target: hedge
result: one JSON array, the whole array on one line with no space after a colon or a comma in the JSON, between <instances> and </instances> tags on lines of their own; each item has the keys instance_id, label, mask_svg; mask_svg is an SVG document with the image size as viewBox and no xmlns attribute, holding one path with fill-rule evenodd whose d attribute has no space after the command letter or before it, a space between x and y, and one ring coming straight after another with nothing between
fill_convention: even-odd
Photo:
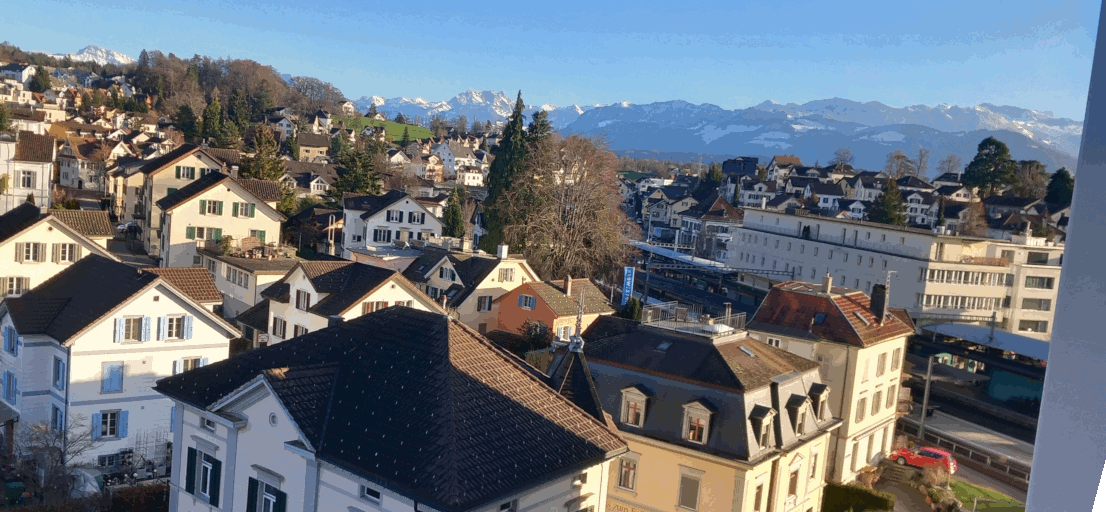
<instances>
[{"instance_id":1,"label":"hedge","mask_svg":"<svg viewBox=\"0 0 1106 512\"><path fill-rule=\"evenodd\" d=\"M859 485L840 485L827 482L823 494L822 512L872 512L893 510L895 501L893 494L880 491L867 489Z\"/></svg>"}]
</instances>

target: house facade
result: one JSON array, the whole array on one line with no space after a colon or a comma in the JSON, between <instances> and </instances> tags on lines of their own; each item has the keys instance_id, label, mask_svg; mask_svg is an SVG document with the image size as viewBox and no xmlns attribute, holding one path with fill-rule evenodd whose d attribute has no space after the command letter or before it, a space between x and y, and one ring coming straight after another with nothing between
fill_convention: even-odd
<instances>
[{"instance_id":1,"label":"house facade","mask_svg":"<svg viewBox=\"0 0 1106 512\"><path fill-rule=\"evenodd\" d=\"M0 237L0 297L16 297L24 294L68 268L83 257L95 255L114 260L115 256L106 250L107 241L112 235L112 227L106 213L101 211L55 210L43 213L39 207L25 203L20 206L0 216L0 224L3 228L3 233Z\"/></svg>"},{"instance_id":2,"label":"house facade","mask_svg":"<svg viewBox=\"0 0 1106 512\"><path fill-rule=\"evenodd\" d=\"M222 162L196 145L185 144L144 164L137 172L142 172L143 178L127 182L140 181L134 204L124 203L123 208L125 212L134 212L140 237L148 254L159 258L162 247L161 238L162 209L157 202L201 178L209 172L220 172L223 167ZM130 192L124 188L123 192Z\"/></svg>"},{"instance_id":3,"label":"house facade","mask_svg":"<svg viewBox=\"0 0 1106 512\"><path fill-rule=\"evenodd\" d=\"M299 149L299 160L303 162L326 162L331 142L329 136L315 133L299 133L297 136L297 142Z\"/></svg>"},{"instance_id":4,"label":"house facade","mask_svg":"<svg viewBox=\"0 0 1106 512\"><path fill-rule=\"evenodd\" d=\"M55 137L48 135L39 135L26 131L21 131L14 134L0 134L0 180L6 185L0 189L0 214L9 211L30 200L37 206L50 209L52 200L51 181L53 174L53 164L56 157Z\"/></svg>"},{"instance_id":5,"label":"house facade","mask_svg":"<svg viewBox=\"0 0 1106 512\"><path fill-rule=\"evenodd\" d=\"M379 196L365 195L347 195L343 197L344 225L343 258L349 259L352 251L371 251L371 248L392 246L397 242L406 242L442 235L442 222L428 209L413 197L403 191L393 190Z\"/></svg>"},{"instance_id":6,"label":"house facade","mask_svg":"<svg viewBox=\"0 0 1106 512\"><path fill-rule=\"evenodd\" d=\"M599 317L613 314L614 310L609 304L605 295L590 280L565 278L562 282L535 281L521 284L494 301L498 306L497 330L519 334L528 321L539 323L548 331L554 333L557 339L567 340L570 335L577 334L576 330L578 318L585 330ZM584 301L582 315L578 317L581 310L579 303L581 296Z\"/></svg>"}]
</instances>

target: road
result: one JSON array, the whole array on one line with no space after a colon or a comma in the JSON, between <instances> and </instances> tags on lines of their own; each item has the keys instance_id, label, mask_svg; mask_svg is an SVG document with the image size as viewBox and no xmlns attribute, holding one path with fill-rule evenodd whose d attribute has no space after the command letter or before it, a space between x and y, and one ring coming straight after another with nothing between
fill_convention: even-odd
<instances>
[{"instance_id":1,"label":"road","mask_svg":"<svg viewBox=\"0 0 1106 512\"><path fill-rule=\"evenodd\" d=\"M144 254L135 254L127 247L127 243L121 240L112 239L108 241L108 251L112 253L123 262L139 268L153 266L154 264L153 260Z\"/></svg>"},{"instance_id":2,"label":"road","mask_svg":"<svg viewBox=\"0 0 1106 512\"><path fill-rule=\"evenodd\" d=\"M940 411L960 419L974 423L1000 433L1028 443L1035 443L1036 430L1027 426L995 417L945 398L932 394L930 394L930 406L937 406ZM915 410L920 410L921 406L920 400L921 392L915 391Z\"/></svg>"},{"instance_id":3,"label":"road","mask_svg":"<svg viewBox=\"0 0 1106 512\"><path fill-rule=\"evenodd\" d=\"M970 468L960 465L953 476L953 480L969 483L974 485L992 489L1007 495L1024 504L1026 501L1026 493L1003 482L994 479L982 473Z\"/></svg>"}]
</instances>

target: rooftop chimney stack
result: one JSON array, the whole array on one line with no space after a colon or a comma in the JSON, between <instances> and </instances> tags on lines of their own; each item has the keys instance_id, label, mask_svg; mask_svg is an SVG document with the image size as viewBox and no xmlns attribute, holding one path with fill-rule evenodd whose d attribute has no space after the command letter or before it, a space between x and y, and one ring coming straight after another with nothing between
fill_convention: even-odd
<instances>
[{"instance_id":1,"label":"rooftop chimney stack","mask_svg":"<svg viewBox=\"0 0 1106 512\"><path fill-rule=\"evenodd\" d=\"M342 324L345 321L341 315L330 315L328 318L328 327L331 327Z\"/></svg>"},{"instance_id":2,"label":"rooftop chimney stack","mask_svg":"<svg viewBox=\"0 0 1106 512\"><path fill-rule=\"evenodd\" d=\"M823 279L822 284L822 292L826 294L831 293L833 281L833 279L828 270Z\"/></svg>"},{"instance_id":3,"label":"rooftop chimney stack","mask_svg":"<svg viewBox=\"0 0 1106 512\"><path fill-rule=\"evenodd\" d=\"M508 257L509 246L505 244L501 244L497 246L496 254L499 259L507 259Z\"/></svg>"},{"instance_id":4,"label":"rooftop chimney stack","mask_svg":"<svg viewBox=\"0 0 1106 512\"><path fill-rule=\"evenodd\" d=\"M570 276L566 275L564 279L563 285L564 291L565 296L571 297L572 293L572 282Z\"/></svg>"},{"instance_id":5,"label":"rooftop chimney stack","mask_svg":"<svg viewBox=\"0 0 1106 512\"><path fill-rule=\"evenodd\" d=\"M732 306L730 302L726 302L725 304L724 302L724 311L723 318L727 318L731 316L732 310Z\"/></svg>"},{"instance_id":6,"label":"rooftop chimney stack","mask_svg":"<svg viewBox=\"0 0 1106 512\"><path fill-rule=\"evenodd\" d=\"M888 303L888 285L882 284L874 284L872 288L871 299L871 312L877 317L879 325L882 325L887 315Z\"/></svg>"},{"instance_id":7,"label":"rooftop chimney stack","mask_svg":"<svg viewBox=\"0 0 1106 512\"><path fill-rule=\"evenodd\" d=\"M766 209L766 197L761 197L761 201L760 206L761 209Z\"/></svg>"}]
</instances>

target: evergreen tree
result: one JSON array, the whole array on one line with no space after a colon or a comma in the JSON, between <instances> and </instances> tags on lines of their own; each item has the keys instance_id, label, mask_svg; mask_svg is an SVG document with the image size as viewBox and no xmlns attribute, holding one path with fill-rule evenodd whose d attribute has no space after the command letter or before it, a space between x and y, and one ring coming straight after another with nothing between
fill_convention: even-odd
<instances>
[{"instance_id":1,"label":"evergreen tree","mask_svg":"<svg viewBox=\"0 0 1106 512\"><path fill-rule=\"evenodd\" d=\"M394 119L394 122L402 124L407 124L407 118L401 113L397 113L397 114Z\"/></svg>"},{"instance_id":2,"label":"evergreen tree","mask_svg":"<svg viewBox=\"0 0 1106 512\"><path fill-rule=\"evenodd\" d=\"M907 222L907 218L905 214L906 206L897 184L894 180L888 180L886 188L883 194L874 201L871 208L868 213L868 220L886 224L905 226Z\"/></svg>"},{"instance_id":3,"label":"evergreen tree","mask_svg":"<svg viewBox=\"0 0 1106 512\"><path fill-rule=\"evenodd\" d=\"M212 100L208 104L203 113L202 130L202 137L209 139L215 139L220 136L222 129L222 109L216 92L212 96Z\"/></svg>"},{"instance_id":4,"label":"evergreen tree","mask_svg":"<svg viewBox=\"0 0 1106 512\"><path fill-rule=\"evenodd\" d=\"M400 148L406 148L411 142L411 141L407 125L405 126L400 143Z\"/></svg>"},{"instance_id":5,"label":"evergreen tree","mask_svg":"<svg viewBox=\"0 0 1106 512\"><path fill-rule=\"evenodd\" d=\"M535 113L526 133L526 137L527 141L531 146L540 142L553 133L553 128L551 124L548 120L548 111L540 110Z\"/></svg>"},{"instance_id":6,"label":"evergreen tree","mask_svg":"<svg viewBox=\"0 0 1106 512\"><path fill-rule=\"evenodd\" d=\"M81 110L87 110L91 108L93 101L91 96L86 92L81 93Z\"/></svg>"},{"instance_id":7,"label":"evergreen tree","mask_svg":"<svg viewBox=\"0 0 1106 512\"><path fill-rule=\"evenodd\" d=\"M723 177L721 167L716 163L712 163L706 176L701 179L697 190L697 194L704 193L710 193L716 191L722 183Z\"/></svg>"},{"instance_id":8,"label":"evergreen tree","mask_svg":"<svg viewBox=\"0 0 1106 512\"><path fill-rule=\"evenodd\" d=\"M298 161L300 158L300 150L297 138L293 136L288 136L285 143L286 144L287 150L292 159Z\"/></svg>"},{"instance_id":9,"label":"evergreen tree","mask_svg":"<svg viewBox=\"0 0 1106 512\"><path fill-rule=\"evenodd\" d=\"M446 208L443 213L443 236L462 238L465 234L465 222L463 216L464 189L461 187L455 187L451 194Z\"/></svg>"},{"instance_id":10,"label":"evergreen tree","mask_svg":"<svg viewBox=\"0 0 1106 512\"><path fill-rule=\"evenodd\" d=\"M350 160L351 148L348 139L344 136L332 137L330 152L330 156L340 163L344 165Z\"/></svg>"},{"instance_id":11,"label":"evergreen tree","mask_svg":"<svg viewBox=\"0 0 1106 512\"><path fill-rule=\"evenodd\" d=\"M220 148L235 149L240 149L242 141L240 134L240 130L235 122L230 119L225 119L221 125L220 130L215 139L215 145Z\"/></svg>"},{"instance_id":12,"label":"evergreen tree","mask_svg":"<svg viewBox=\"0 0 1106 512\"><path fill-rule=\"evenodd\" d=\"M375 103L371 104L368 110L365 115L365 117L373 118L377 113L377 107Z\"/></svg>"},{"instance_id":13,"label":"evergreen tree","mask_svg":"<svg viewBox=\"0 0 1106 512\"><path fill-rule=\"evenodd\" d=\"M260 120L274 107L272 97L267 79L262 81L251 97L252 120Z\"/></svg>"},{"instance_id":14,"label":"evergreen tree","mask_svg":"<svg viewBox=\"0 0 1106 512\"><path fill-rule=\"evenodd\" d=\"M494 159L488 173L488 196L485 202L485 216L488 232L481 240L482 249L490 253L504 240L503 228L509 220L500 215L498 202L522 169L527 152L527 142L524 130L524 117L522 112L525 107L519 91L514 109L508 120L498 144L493 151Z\"/></svg>"},{"instance_id":15,"label":"evergreen tree","mask_svg":"<svg viewBox=\"0 0 1106 512\"><path fill-rule=\"evenodd\" d=\"M991 136L981 141L977 148L977 154L966 168L963 178L963 184L972 187L979 187L981 191L986 189L986 196L994 195L996 187L1014 184L1017 180L1017 163L1011 159L1008 146Z\"/></svg>"},{"instance_id":16,"label":"evergreen tree","mask_svg":"<svg viewBox=\"0 0 1106 512\"><path fill-rule=\"evenodd\" d=\"M1065 168L1060 168L1050 178L1047 188L1047 193L1044 200L1049 203L1054 203L1067 205L1071 205L1074 186L1074 176Z\"/></svg>"},{"instance_id":17,"label":"evergreen tree","mask_svg":"<svg viewBox=\"0 0 1106 512\"><path fill-rule=\"evenodd\" d=\"M11 131L11 116L9 108L6 102L0 102L0 132L6 132Z\"/></svg>"},{"instance_id":18,"label":"evergreen tree","mask_svg":"<svg viewBox=\"0 0 1106 512\"><path fill-rule=\"evenodd\" d=\"M341 198L344 193L361 194L381 194L381 183L374 170L371 155L360 151L353 151L348 154L346 162L342 164L347 171L340 176L331 191L331 198L334 203L341 204Z\"/></svg>"},{"instance_id":19,"label":"evergreen tree","mask_svg":"<svg viewBox=\"0 0 1106 512\"><path fill-rule=\"evenodd\" d=\"M51 81L49 73L44 66L38 65L40 66L35 66L35 72L28 85L28 89L33 92L40 93L47 91L51 86Z\"/></svg>"},{"instance_id":20,"label":"evergreen tree","mask_svg":"<svg viewBox=\"0 0 1106 512\"><path fill-rule=\"evenodd\" d=\"M186 142L192 142L197 135L197 119L190 106L181 104L175 117L175 123L180 129L185 138Z\"/></svg>"},{"instance_id":21,"label":"evergreen tree","mask_svg":"<svg viewBox=\"0 0 1106 512\"><path fill-rule=\"evenodd\" d=\"M246 97L236 87L232 92L227 104L227 113L228 119L234 123L239 130L240 136L250 124L252 113L249 103Z\"/></svg>"},{"instance_id":22,"label":"evergreen tree","mask_svg":"<svg viewBox=\"0 0 1106 512\"><path fill-rule=\"evenodd\" d=\"M637 321L641 321L642 312L643 308L642 303L637 297L630 297L619 315L620 317Z\"/></svg>"},{"instance_id":23,"label":"evergreen tree","mask_svg":"<svg viewBox=\"0 0 1106 512\"><path fill-rule=\"evenodd\" d=\"M935 226L943 226L946 224L946 220L944 212L945 206L944 199L939 199L937 207L937 216L935 222Z\"/></svg>"},{"instance_id":24,"label":"evergreen tree","mask_svg":"<svg viewBox=\"0 0 1106 512\"><path fill-rule=\"evenodd\" d=\"M253 156L244 158L242 176L247 178L260 179L272 181L278 181L284 176L284 165L280 157L276 140L272 132L267 129L260 129L254 139L255 151Z\"/></svg>"}]
</instances>

